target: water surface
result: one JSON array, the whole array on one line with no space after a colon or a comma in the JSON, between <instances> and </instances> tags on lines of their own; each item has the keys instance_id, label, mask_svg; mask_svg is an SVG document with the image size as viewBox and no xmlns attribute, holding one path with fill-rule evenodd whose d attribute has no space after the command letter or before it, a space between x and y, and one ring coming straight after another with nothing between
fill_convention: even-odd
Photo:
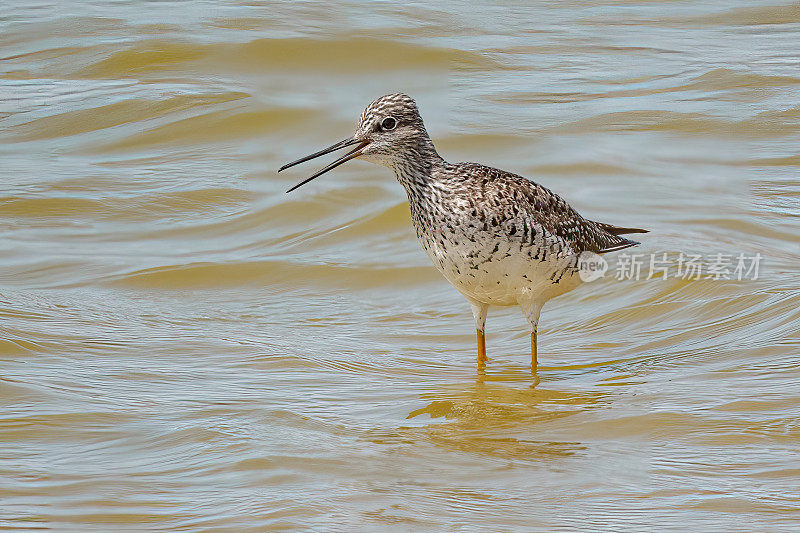
<instances>
[{"instance_id":1,"label":"water surface","mask_svg":"<svg viewBox=\"0 0 800 533\"><path fill-rule=\"evenodd\" d=\"M0 526L10 529L94 530L623 531L659 530L790 531L798 529L800 249L800 139L799 8L787 3L588 1L499 6L446 2L437 8L372 2L127 2L16 3L0 12L0 369L0 451ZM651 229L635 252L645 258L642 279L614 280L615 262L606 276L546 305L541 318L539 385L530 379L526 323L517 309L494 309L488 320L489 368L476 372L473 323L467 304L430 266L411 229L405 195L388 170L356 160L286 196L283 191L323 164L311 163L277 175L282 164L350 135L363 106L379 95L401 90L415 96L438 149L448 161L478 161L525 175L557 191L589 219ZM730 280L646 278L651 254L762 255L759 279Z\"/></svg>"}]
</instances>

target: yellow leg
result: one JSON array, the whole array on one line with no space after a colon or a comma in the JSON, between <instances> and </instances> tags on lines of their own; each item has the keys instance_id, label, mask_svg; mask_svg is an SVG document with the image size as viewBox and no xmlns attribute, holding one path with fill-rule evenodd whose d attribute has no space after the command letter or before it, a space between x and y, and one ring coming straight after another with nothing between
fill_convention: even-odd
<instances>
[{"instance_id":1,"label":"yellow leg","mask_svg":"<svg viewBox=\"0 0 800 533\"><path fill-rule=\"evenodd\" d=\"M537 357L537 334L535 330L531 334L531 372L536 374L538 364Z\"/></svg>"},{"instance_id":2,"label":"yellow leg","mask_svg":"<svg viewBox=\"0 0 800 533\"><path fill-rule=\"evenodd\" d=\"M478 356L477 360L479 368L483 368L487 359L486 353L485 340L485 336L483 330L476 330L477 334L477 338Z\"/></svg>"}]
</instances>

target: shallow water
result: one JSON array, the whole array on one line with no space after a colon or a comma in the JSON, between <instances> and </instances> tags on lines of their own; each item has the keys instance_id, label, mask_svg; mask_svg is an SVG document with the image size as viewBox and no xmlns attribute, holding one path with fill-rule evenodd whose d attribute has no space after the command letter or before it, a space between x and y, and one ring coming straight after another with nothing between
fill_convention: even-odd
<instances>
[{"instance_id":1,"label":"shallow water","mask_svg":"<svg viewBox=\"0 0 800 533\"><path fill-rule=\"evenodd\" d=\"M1 371L0 526L8 529L109 530L626 531L656 530L797 531L798 516L800 253L800 74L797 69L800 15L797 4L705 2L588 1L501 7L447 3L438 9L368 2L328 3L77 1L65 4L19 2L0 11L0 315ZM488 319L488 371L476 372L472 317L465 302L430 266L411 229L405 195L388 170L356 160L286 196L283 191L324 163L316 161L277 175L278 166L349 135L364 105L381 94L402 90L414 96L444 158L484 162L528 176L560 193L588 218L652 230L641 238L642 278L617 280L619 253L606 276L546 305L540 323L540 384L531 383L526 323L516 309L494 309ZM667 278L646 279L651 254L762 255L758 279L679 279L673 260Z\"/></svg>"}]
</instances>

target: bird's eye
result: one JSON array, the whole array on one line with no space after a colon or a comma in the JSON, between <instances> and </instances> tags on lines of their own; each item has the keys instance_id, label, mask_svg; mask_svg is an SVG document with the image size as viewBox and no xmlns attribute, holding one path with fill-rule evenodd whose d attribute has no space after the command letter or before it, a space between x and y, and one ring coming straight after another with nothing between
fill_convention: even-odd
<instances>
[{"instance_id":1,"label":"bird's eye","mask_svg":"<svg viewBox=\"0 0 800 533\"><path fill-rule=\"evenodd\" d=\"M392 117L387 117L382 120L381 125L381 126L383 130L388 131L392 130L396 127L397 123L397 121Z\"/></svg>"}]
</instances>

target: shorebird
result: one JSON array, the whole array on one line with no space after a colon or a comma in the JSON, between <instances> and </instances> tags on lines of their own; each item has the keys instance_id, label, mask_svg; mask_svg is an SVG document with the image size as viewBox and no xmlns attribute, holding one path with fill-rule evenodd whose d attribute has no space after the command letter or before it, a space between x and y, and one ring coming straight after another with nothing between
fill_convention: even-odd
<instances>
[{"instance_id":1,"label":"shorebird","mask_svg":"<svg viewBox=\"0 0 800 533\"><path fill-rule=\"evenodd\" d=\"M282 166L279 171L341 149L353 147L350 151L288 190L287 193L352 159L358 158L389 167L407 193L413 225L421 245L437 269L469 301L475 321L479 369L484 368L487 359L485 344L485 322L489 306L519 306L531 326L531 369L535 374L537 367L537 329L541 309L546 302L577 287L582 281L580 273L582 254L603 254L639 244L620 235L648 231L591 221L582 217L565 200L541 185L515 174L475 163L449 163L439 155L425 128L416 103L410 96L398 93L380 97L367 106L361 115L354 135L317 152Z\"/></svg>"}]
</instances>

